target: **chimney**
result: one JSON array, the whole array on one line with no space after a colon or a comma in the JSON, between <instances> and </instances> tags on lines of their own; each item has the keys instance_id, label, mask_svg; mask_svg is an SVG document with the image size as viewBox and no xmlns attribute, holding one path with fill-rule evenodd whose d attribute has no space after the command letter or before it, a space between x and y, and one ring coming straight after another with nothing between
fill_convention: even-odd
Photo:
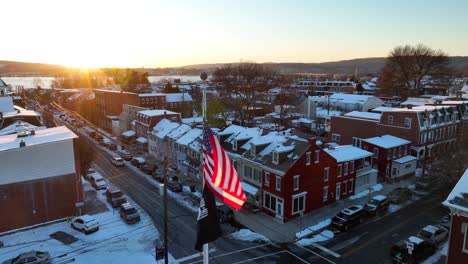
<instances>
[{"instance_id":1,"label":"chimney","mask_svg":"<svg viewBox=\"0 0 468 264\"><path fill-rule=\"evenodd\" d=\"M412 109L413 105L412 104L408 104L407 107L407 109Z\"/></svg>"},{"instance_id":2,"label":"chimney","mask_svg":"<svg viewBox=\"0 0 468 264\"><path fill-rule=\"evenodd\" d=\"M34 128L30 130L30 135L35 135L35 129Z\"/></svg>"},{"instance_id":3,"label":"chimney","mask_svg":"<svg viewBox=\"0 0 468 264\"><path fill-rule=\"evenodd\" d=\"M21 148L26 146L26 145L25 141L21 140L19 144L20 149Z\"/></svg>"},{"instance_id":4,"label":"chimney","mask_svg":"<svg viewBox=\"0 0 468 264\"><path fill-rule=\"evenodd\" d=\"M265 135L269 134L271 130L269 127L264 127L266 128L263 128L262 132L262 136Z\"/></svg>"},{"instance_id":5,"label":"chimney","mask_svg":"<svg viewBox=\"0 0 468 264\"><path fill-rule=\"evenodd\" d=\"M308 143L310 144L308 145L315 146L316 144L316 138L309 138Z\"/></svg>"}]
</instances>

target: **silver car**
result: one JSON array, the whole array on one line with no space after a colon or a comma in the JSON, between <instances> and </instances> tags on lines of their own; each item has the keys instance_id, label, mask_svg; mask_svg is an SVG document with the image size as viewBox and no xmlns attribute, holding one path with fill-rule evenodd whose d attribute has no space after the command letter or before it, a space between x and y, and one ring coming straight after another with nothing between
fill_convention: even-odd
<instances>
[{"instance_id":1,"label":"silver car","mask_svg":"<svg viewBox=\"0 0 468 264\"><path fill-rule=\"evenodd\" d=\"M422 229L417 235L417 237L418 237L436 245L444 241L448 236L448 230L440 226L428 225Z\"/></svg>"},{"instance_id":2,"label":"silver car","mask_svg":"<svg viewBox=\"0 0 468 264\"><path fill-rule=\"evenodd\" d=\"M20 264L18 263L25 264L47 264L51 263L50 253L46 252L36 251L30 251L32 252L27 252L19 254L18 256L12 259L4 261L3 264Z\"/></svg>"}]
</instances>

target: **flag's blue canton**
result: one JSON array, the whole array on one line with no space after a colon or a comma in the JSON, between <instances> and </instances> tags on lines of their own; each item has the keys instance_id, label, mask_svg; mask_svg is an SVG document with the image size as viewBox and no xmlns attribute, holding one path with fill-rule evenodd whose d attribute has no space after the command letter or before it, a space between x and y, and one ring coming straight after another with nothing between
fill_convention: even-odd
<instances>
[{"instance_id":1,"label":"flag's blue canton","mask_svg":"<svg viewBox=\"0 0 468 264\"><path fill-rule=\"evenodd\" d=\"M210 140L209 141L209 136L213 135L213 133L211 129L206 126L205 126L203 130L204 133L203 137L204 141L205 149L208 153L211 153L212 150Z\"/></svg>"}]
</instances>

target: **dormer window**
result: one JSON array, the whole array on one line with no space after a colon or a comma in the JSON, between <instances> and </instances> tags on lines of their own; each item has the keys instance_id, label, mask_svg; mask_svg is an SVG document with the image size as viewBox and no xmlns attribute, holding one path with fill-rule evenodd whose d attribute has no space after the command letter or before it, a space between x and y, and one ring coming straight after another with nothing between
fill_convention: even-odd
<instances>
[{"instance_id":1,"label":"dormer window","mask_svg":"<svg viewBox=\"0 0 468 264\"><path fill-rule=\"evenodd\" d=\"M277 151L273 151L275 152L272 152L272 161L274 164L278 164L279 162L279 153Z\"/></svg>"},{"instance_id":2,"label":"dormer window","mask_svg":"<svg viewBox=\"0 0 468 264\"><path fill-rule=\"evenodd\" d=\"M252 144L251 146L250 153L252 156L256 155L256 146Z\"/></svg>"},{"instance_id":3,"label":"dormer window","mask_svg":"<svg viewBox=\"0 0 468 264\"><path fill-rule=\"evenodd\" d=\"M236 152L237 148L237 141L236 138L233 142L233 150L235 150Z\"/></svg>"}]
</instances>

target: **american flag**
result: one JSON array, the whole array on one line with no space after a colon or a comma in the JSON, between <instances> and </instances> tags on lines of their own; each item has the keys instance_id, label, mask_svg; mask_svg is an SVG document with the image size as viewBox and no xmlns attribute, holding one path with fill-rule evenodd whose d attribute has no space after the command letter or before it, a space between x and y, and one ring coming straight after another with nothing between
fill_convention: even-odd
<instances>
[{"instance_id":1,"label":"american flag","mask_svg":"<svg viewBox=\"0 0 468 264\"><path fill-rule=\"evenodd\" d=\"M205 182L216 196L227 204L238 210L242 207L243 203L247 200L238 175L229 158L220 144L217 138L209 127L205 125L203 129L203 175Z\"/></svg>"}]
</instances>

